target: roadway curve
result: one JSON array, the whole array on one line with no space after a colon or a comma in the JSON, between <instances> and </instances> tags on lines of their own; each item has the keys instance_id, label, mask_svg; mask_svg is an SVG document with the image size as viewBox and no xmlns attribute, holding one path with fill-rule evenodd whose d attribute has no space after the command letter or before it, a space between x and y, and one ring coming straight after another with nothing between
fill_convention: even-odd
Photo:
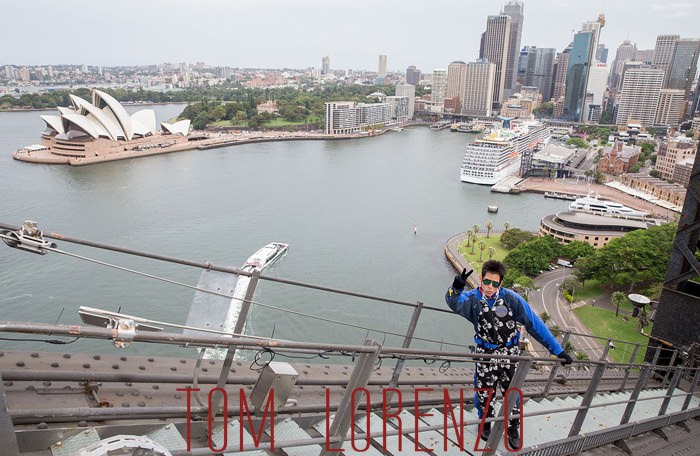
<instances>
[{"instance_id":1,"label":"roadway curve","mask_svg":"<svg viewBox=\"0 0 700 456\"><path fill-rule=\"evenodd\" d=\"M590 334L587 329L571 311L559 290L559 286L564 280L572 275L573 269L560 267L552 271L547 271L535 278L534 283L537 289L529 293L528 300L532 308L538 315L545 311L551 316L553 322L561 329L583 334ZM576 351L583 351L592 359L599 359L602 354L602 347L596 339L573 335L569 338Z\"/></svg>"}]
</instances>

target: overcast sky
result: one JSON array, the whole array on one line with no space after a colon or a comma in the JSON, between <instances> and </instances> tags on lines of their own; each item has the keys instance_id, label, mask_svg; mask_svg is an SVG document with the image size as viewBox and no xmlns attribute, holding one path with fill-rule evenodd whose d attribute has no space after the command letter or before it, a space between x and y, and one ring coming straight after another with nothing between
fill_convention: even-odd
<instances>
[{"instance_id":1,"label":"overcast sky","mask_svg":"<svg viewBox=\"0 0 700 456\"><path fill-rule=\"evenodd\" d=\"M472 61L478 57L480 34L485 30L486 16L499 13L505 1L479 0L208 0L34 0L30 1L0 0L3 19L0 29L0 65L42 65L67 63L108 66L178 62L203 62L216 66L271 68L320 68L322 56L329 55L331 69L377 70L378 54L387 54L389 70L403 71L412 64L425 72L446 67L453 60ZM612 61L619 43L628 38L641 49L654 48L656 35L674 33L686 38L700 38L700 2L694 0L524 0L524 24L521 44L563 49L584 21L594 20L602 11L607 17L600 41L610 49L608 62Z\"/></svg>"}]
</instances>

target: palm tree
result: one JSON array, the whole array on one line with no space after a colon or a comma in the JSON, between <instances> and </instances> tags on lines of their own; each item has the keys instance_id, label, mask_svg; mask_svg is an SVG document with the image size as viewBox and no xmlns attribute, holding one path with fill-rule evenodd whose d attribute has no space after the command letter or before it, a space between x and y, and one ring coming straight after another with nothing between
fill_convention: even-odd
<instances>
[{"instance_id":1,"label":"palm tree","mask_svg":"<svg viewBox=\"0 0 700 456\"><path fill-rule=\"evenodd\" d=\"M572 341L567 341L564 347L563 347L565 352L570 353L574 352L575 350L575 348L571 342Z\"/></svg>"},{"instance_id":2,"label":"palm tree","mask_svg":"<svg viewBox=\"0 0 700 456\"><path fill-rule=\"evenodd\" d=\"M487 230L487 236L485 237L489 238L490 236L490 232L493 227L493 222L489 221L487 221L485 225L485 226Z\"/></svg>"},{"instance_id":3,"label":"palm tree","mask_svg":"<svg viewBox=\"0 0 700 456\"><path fill-rule=\"evenodd\" d=\"M574 356L574 359L578 361L588 361L590 358L585 352L581 351L577 351ZM586 364L579 364L578 369L581 370L588 370L589 366Z\"/></svg>"},{"instance_id":4,"label":"palm tree","mask_svg":"<svg viewBox=\"0 0 700 456\"><path fill-rule=\"evenodd\" d=\"M489 247L488 250L489 256L489 260L491 260L495 254L496 253L496 249L493 247Z\"/></svg>"},{"instance_id":5,"label":"palm tree","mask_svg":"<svg viewBox=\"0 0 700 456\"><path fill-rule=\"evenodd\" d=\"M538 315L542 321L545 325L551 320L551 316L548 312L544 311Z\"/></svg>"},{"instance_id":6,"label":"palm tree","mask_svg":"<svg viewBox=\"0 0 700 456\"><path fill-rule=\"evenodd\" d=\"M575 354L575 359L579 361L585 361L590 359L590 358L585 352L581 351L577 351Z\"/></svg>"},{"instance_id":7,"label":"palm tree","mask_svg":"<svg viewBox=\"0 0 700 456\"><path fill-rule=\"evenodd\" d=\"M617 291L612 294L611 298L613 305L617 306L616 307L616 312L615 316L617 317L619 314L619 309L620 305L625 304L627 301L627 297L623 292Z\"/></svg>"},{"instance_id":8,"label":"palm tree","mask_svg":"<svg viewBox=\"0 0 700 456\"><path fill-rule=\"evenodd\" d=\"M479 232L480 229L478 225L474 225L472 228L472 230L475 234Z\"/></svg>"},{"instance_id":9,"label":"palm tree","mask_svg":"<svg viewBox=\"0 0 700 456\"><path fill-rule=\"evenodd\" d=\"M505 221L504 226L506 232L510 227L510 224L507 222L506 223Z\"/></svg>"},{"instance_id":10,"label":"palm tree","mask_svg":"<svg viewBox=\"0 0 700 456\"><path fill-rule=\"evenodd\" d=\"M466 235L467 240L467 244L466 247L469 247L470 245L471 235L472 237L473 232L471 230L467 230Z\"/></svg>"},{"instance_id":11,"label":"palm tree","mask_svg":"<svg viewBox=\"0 0 700 456\"><path fill-rule=\"evenodd\" d=\"M485 242L481 241L479 243L480 255L479 262L483 261L482 260L483 252L486 248L486 246Z\"/></svg>"},{"instance_id":12,"label":"palm tree","mask_svg":"<svg viewBox=\"0 0 700 456\"><path fill-rule=\"evenodd\" d=\"M556 337L563 335L561 330L557 324L553 324L550 328L550 332Z\"/></svg>"},{"instance_id":13,"label":"palm tree","mask_svg":"<svg viewBox=\"0 0 700 456\"><path fill-rule=\"evenodd\" d=\"M472 243L472 248L471 253L473 256L476 243L477 237L475 233L473 231L471 235Z\"/></svg>"}]
</instances>

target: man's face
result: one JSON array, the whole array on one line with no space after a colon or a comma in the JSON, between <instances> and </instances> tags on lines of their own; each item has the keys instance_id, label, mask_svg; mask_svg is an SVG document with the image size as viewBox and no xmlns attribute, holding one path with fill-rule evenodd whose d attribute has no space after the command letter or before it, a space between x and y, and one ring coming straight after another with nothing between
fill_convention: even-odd
<instances>
[{"instance_id":1,"label":"man's face","mask_svg":"<svg viewBox=\"0 0 700 456\"><path fill-rule=\"evenodd\" d=\"M498 273L491 272L487 272L482 278L482 288L485 294L490 297L494 295L500 286L501 279Z\"/></svg>"}]
</instances>

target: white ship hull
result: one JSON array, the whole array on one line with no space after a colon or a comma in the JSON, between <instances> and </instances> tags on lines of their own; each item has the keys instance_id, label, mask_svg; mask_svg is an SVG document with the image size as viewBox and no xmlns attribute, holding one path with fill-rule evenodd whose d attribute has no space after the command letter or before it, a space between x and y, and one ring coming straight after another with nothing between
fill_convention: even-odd
<instances>
[{"instance_id":1,"label":"white ship hull","mask_svg":"<svg viewBox=\"0 0 700 456\"><path fill-rule=\"evenodd\" d=\"M520 156L518 156L512 163L498 171L493 170L491 171L484 171L483 175L478 175L475 173L468 173L463 167L461 171L461 181L463 182L484 185L494 185L509 176L515 173L519 170L521 162Z\"/></svg>"},{"instance_id":2,"label":"white ship hull","mask_svg":"<svg viewBox=\"0 0 700 456\"><path fill-rule=\"evenodd\" d=\"M467 146L461 169L460 178L462 182L486 185L494 185L511 175L519 171L522 153L527 150L536 150L541 144L546 144L550 136L549 129L541 123L529 122L512 130L495 129L491 134L475 141Z\"/></svg>"}]
</instances>

